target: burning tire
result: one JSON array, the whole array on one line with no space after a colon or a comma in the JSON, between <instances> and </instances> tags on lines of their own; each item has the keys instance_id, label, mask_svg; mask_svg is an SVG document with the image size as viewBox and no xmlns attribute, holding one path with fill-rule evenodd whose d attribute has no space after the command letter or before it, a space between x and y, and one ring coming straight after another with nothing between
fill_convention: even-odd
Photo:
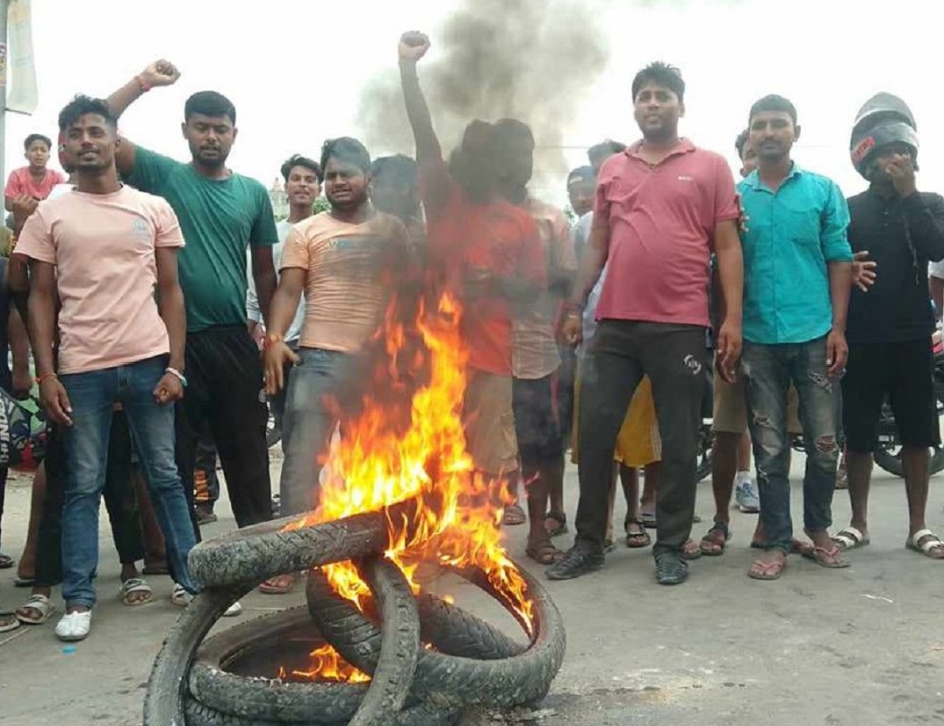
<instances>
[{"instance_id":1,"label":"burning tire","mask_svg":"<svg viewBox=\"0 0 944 726\"><path fill-rule=\"evenodd\" d=\"M484 705L494 707L514 707L534 702L546 696L550 683L562 664L566 644L561 614L540 584L526 572L521 570L534 606L534 635L530 647L522 653L498 660L477 660L424 650L420 652L411 694L420 699L455 706ZM377 627L359 612L354 604L335 593L321 571L311 571L306 589L310 612L325 638L349 663L370 674L377 666L379 655L378 644L381 634ZM510 609L485 580L456 571L484 589Z\"/></svg>"}]
</instances>

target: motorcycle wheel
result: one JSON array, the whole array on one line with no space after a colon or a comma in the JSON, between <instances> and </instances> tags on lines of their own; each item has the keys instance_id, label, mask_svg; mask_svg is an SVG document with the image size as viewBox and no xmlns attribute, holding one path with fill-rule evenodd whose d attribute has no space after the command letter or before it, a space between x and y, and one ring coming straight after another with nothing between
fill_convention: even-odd
<instances>
[{"instance_id":1,"label":"motorcycle wheel","mask_svg":"<svg viewBox=\"0 0 944 726\"><path fill-rule=\"evenodd\" d=\"M899 477L903 476L903 467L901 457L901 447L895 446L880 446L874 453L874 461L880 468L893 475ZM944 447L935 447L930 450L929 472L932 476L944 470Z\"/></svg>"}]
</instances>

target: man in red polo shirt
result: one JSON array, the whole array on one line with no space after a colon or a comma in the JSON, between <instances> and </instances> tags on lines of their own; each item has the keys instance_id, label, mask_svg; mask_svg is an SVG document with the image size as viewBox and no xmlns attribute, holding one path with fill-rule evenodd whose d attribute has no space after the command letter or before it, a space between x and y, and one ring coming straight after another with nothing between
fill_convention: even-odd
<instances>
[{"instance_id":1,"label":"man in red polo shirt","mask_svg":"<svg viewBox=\"0 0 944 726\"><path fill-rule=\"evenodd\" d=\"M607 517L607 491L610 482L615 441L631 397L644 374L651 379L663 445L662 476L657 503L658 538L654 547L657 581L666 585L682 583L689 574L680 549L689 537L694 513L696 452L706 378L706 330L709 325L708 309L709 259L712 248L716 251L726 313L717 338L718 362L724 377L732 380L741 345L741 308L743 264L737 226L738 211L732 174L722 156L700 149L678 135L678 121L684 112L684 82L677 68L655 62L637 74L632 87L635 117L644 139L606 161L599 172L592 233L564 325L564 335L574 343L579 339L582 307L605 266L607 272L596 314L599 325L587 356L579 413L580 498L575 522L577 534L574 547L546 572L551 579L570 579L602 567Z\"/></svg>"},{"instance_id":2,"label":"man in red polo shirt","mask_svg":"<svg viewBox=\"0 0 944 726\"><path fill-rule=\"evenodd\" d=\"M477 472L487 480L496 481L518 470L512 395L512 308L532 305L546 287L547 263L536 225L526 211L499 197L496 187L501 168L496 150L500 139L491 124L474 120L466 129L460 146L445 163L415 67L431 45L423 33L407 32L399 42L399 65L405 103L415 140L421 192L427 215L430 267L444 277L446 287L458 295L462 307L461 332L469 354L463 417L468 450Z\"/></svg>"}]
</instances>

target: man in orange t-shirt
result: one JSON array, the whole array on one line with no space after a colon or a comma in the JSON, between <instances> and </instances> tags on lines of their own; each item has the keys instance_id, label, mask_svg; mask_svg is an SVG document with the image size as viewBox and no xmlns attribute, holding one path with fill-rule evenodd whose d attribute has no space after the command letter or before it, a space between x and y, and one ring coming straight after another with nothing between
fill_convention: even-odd
<instances>
[{"instance_id":1,"label":"man in orange t-shirt","mask_svg":"<svg viewBox=\"0 0 944 726\"><path fill-rule=\"evenodd\" d=\"M430 48L429 38L418 32L405 33L399 43L400 73L407 111L414 134L423 200L427 212L430 266L444 276L446 287L457 294L462 305L461 330L469 355L464 413L467 447L477 471L495 481L518 469L512 402L512 323L514 306L532 304L546 287L547 266L537 229L528 212L497 196L496 183L500 168L496 146L497 137L491 124L474 120L467 128L461 145L446 164L416 72L416 64Z\"/></svg>"},{"instance_id":2,"label":"man in orange t-shirt","mask_svg":"<svg viewBox=\"0 0 944 726\"><path fill-rule=\"evenodd\" d=\"M65 176L60 172L47 168L52 142L47 136L33 133L24 140L25 157L29 163L28 166L18 168L11 172L5 188L5 209L12 212L12 201L18 197L27 197L33 201L33 205L47 198L55 186L66 182Z\"/></svg>"}]
</instances>

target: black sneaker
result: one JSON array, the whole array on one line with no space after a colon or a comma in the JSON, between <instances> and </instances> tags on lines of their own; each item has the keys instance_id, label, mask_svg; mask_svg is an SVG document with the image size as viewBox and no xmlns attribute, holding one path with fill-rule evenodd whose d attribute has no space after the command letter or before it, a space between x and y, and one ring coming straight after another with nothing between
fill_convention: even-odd
<instances>
[{"instance_id":1,"label":"black sneaker","mask_svg":"<svg viewBox=\"0 0 944 726\"><path fill-rule=\"evenodd\" d=\"M659 584L664 585L675 585L683 583L688 577L688 566L679 552L661 552L655 555L656 569L656 577Z\"/></svg>"},{"instance_id":2,"label":"black sneaker","mask_svg":"<svg viewBox=\"0 0 944 726\"><path fill-rule=\"evenodd\" d=\"M198 525L203 525L212 523L217 521L217 517L212 508L207 506L198 504L194 507Z\"/></svg>"},{"instance_id":3,"label":"black sneaker","mask_svg":"<svg viewBox=\"0 0 944 726\"><path fill-rule=\"evenodd\" d=\"M546 571L547 578L551 580L566 580L576 578L599 569L603 566L605 558L603 554L593 554L587 553L575 546L568 550L560 561L549 567Z\"/></svg>"}]
</instances>

